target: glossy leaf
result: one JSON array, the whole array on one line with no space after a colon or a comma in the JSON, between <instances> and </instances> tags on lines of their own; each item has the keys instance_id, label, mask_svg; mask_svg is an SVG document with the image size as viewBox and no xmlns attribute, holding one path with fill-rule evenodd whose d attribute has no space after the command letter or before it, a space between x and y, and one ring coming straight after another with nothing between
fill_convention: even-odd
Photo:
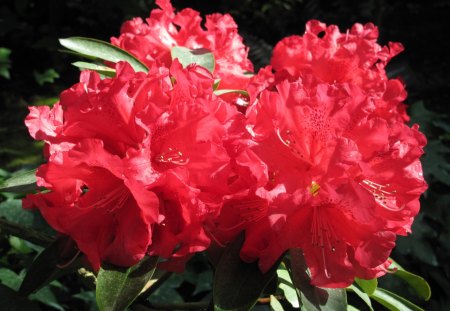
<instances>
[{"instance_id":1,"label":"glossy leaf","mask_svg":"<svg viewBox=\"0 0 450 311\"><path fill-rule=\"evenodd\" d=\"M67 236L60 236L37 256L27 270L27 273L19 289L19 293L20 293L26 296L34 292L54 280L58 277L68 272L73 271L71 268L75 266L74 262L79 253L73 240Z\"/></svg>"},{"instance_id":2,"label":"glossy leaf","mask_svg":"<svg viewBox=\"0 0 450 311\"><path fill-rule=\"evenodd\" d=\"M7 268L0 268L0 283L16 291L20 285L21 279L19 275L12 270L11 270Z\"/></svg>"},{"instance_id":3,"label":"glossy leaf","mask_svg":"<svg viewBox=\"0 0 450 311\"><path fill-rule=\"evenodd\" d=\"M71 64L77 67L81 70L85 70L86 69L95 71L103 75L110 77L114 77L116 73L117 72L113 69L109 67L96 64L92 63L84 62L78 61L80 62L75 62Z\"/></svg>"},{"instance_id":4,"label":"glossy leaf","mask_svg":"<svg viewBox=\"0 0 450 311\"><path fill-rule=\"evenodd\" d=\"M30 295L29 299L32 300L38 301L53 308L54 309L61 311L65 311L65 309L58 303L57 298L53 292L51 291L50 286L46 286L38 291L34 294Z\"/></svg>"},{"instance_id":5,"label":"glossy leaf","mask_svg":"<svg viewBox=\"0 0 450 311\"><path fill-rule=\"evenodd\" d=\"M55 240L52 237L54 231L45 221L40 212L36 209L22 209L22 201L19 199L8 199L0 203L0 230L12 236L17 237L40 246L46 246ZM27 245L32 248L34 246Z\"/></svg>"},{"instance_id":6,"label":"glossy leaf","mask_svg":"<svg viewBox=\"0 0 450 311\"><path fill-rule=\"evenodd\" d=\"M120 61L127 61L134 69L136 71L148 72L148 68L139 60L131 54L126 51L119 48L107 42L99 40L89 38L79 37L69 37L71 38L59 39L60 44L66 48L81 54L116 63Z\"/></svg>"},{"instance_id":7,"label":"glossy leaf","mask_svg":"<svg viewBox=\"0 0 450 311\"><path fill-rule=\"evenodd\" d=\"M396 294L381 288L377 288L370 298L372 298L387 308L392 311L424 311L423 309L411 302L400 296Z\"/></svg>"},{"instance_id":8,"label":"glossy leaf","mask_svg":"<svg viewBox=\"0 0 450 311\"><path fill-rule=\"evenodd\" d=\"M136 298L141 292L147 283L151 278L155 270L158 261L158 257L145 257L141 262L134 266L129 268L124 268L105 264L100 268L97 278L96 299L100 311L110 311L125 310Z\"/></svg>"},{"instance_id":9,"label":"glossy leaf","mask_svg":"<svg viewBox=\"0 0 450 311\"><path fill-rule=\"evenodd\" d=\"M418 295L426 301L430 300L431 294L431 289L429 285L426 280L421 277L417 275L407 271L397 263L394 260L390 268L396 268L397 270L394 275L402 279L408 283L415 290Z\"/></svg>"},{"instance_id":10,"label":"glossy leaf","mask_svg":"<svg viewBox=\"0 0 450 311\"><path fill-rule=\"evenodd\" d=\"M33 249L28 246L26 241L17 237L13 236L10 236L9 238L9 242L12 248L17 252L21 254L28 254L33 252Z\"/></svg>"},{"instance_id":11,"label":"glossy leaf","mask_svg":"<svg viewBox=\"0 0 450 311\"><path fill-rule=\"evenodd\" d=\"M355 282L360 286L363 291L369 295L373 294L377 287L378 283L377 279L366 280L358 278L355 278Z\"/></svg>"},{"instance_id":12,"label":"glossy leaf","mask_svg":"<svg viewBox=\"0 0 450 311\"><path fill-rule=\"evenodd\" d=\"M265 288L275 276L276 272L277 264L270 270L263 274L258 267L257 262L249 263L242 261L239 255L244 239L243 235L240 235L231 243L226 248L216 268L213 289L214 310L229 310L238 311L250 310L255 304Z\"/></svg>"},{"instance_id":13,"label":"glossy leaf","mask_svg":"<svg viewBox=\"0 0 450 311\"><path fill-rule=\"evenodd\" d=\"M287 270L283 263L281 264L277 271L277 274L279 283L279 287L283 292L286 299L294 308L299 308L300 305L299 298L297 291Z\"/></svg>"},{"instance_id":14,"label":"glossy leaf","mask_svg":"<svg viewBox=\"0 0 450 311\"><path fill-rule=\"evenodd\" d=\"M179 46L176 46L171 49L171 56L173 60L178 59L181 64L185 67L189 65L194 63L207 69L213 74L215 67L215 59L213 53L205 48L195 49L192 50L188 48Z\"/></svg>"},{"instance_id":15,"label":"glossy leaf","mask_svg":"<svg viewBox=\"0 0 450 311\"><path fill-rule=\"evenodd\" d=\"M214 94L218 96L227 94L234 93L242 95L247 97L249 96L248 92L244 90L230 89L219 89L214 91Z\"/></svg>"},{"instance_id":16,"label":"glossy leaf","mask_svg":"<svg viewBox=\"0 0 450 311\"><path fill-rule=\"evenodd\" d=\"M31 192L37 189L36 180L36 169L28 171L22 172L15 174L11 177L0 184L0 192L16 192L20 193Z\"/></svg>"},{"instance_id":17,"label":"glossy leaf","mask_svg":"<svg viewBox=\"0 0 450 311\"><path fill-rule=\"evenodd\" d=\"M356 294L364 301L371 311L373 311L371 300L368 294L363 291L356 286L354 285L352 285L350 286L346 289L353 292Z\"/></svg>"},{"instance_id":18,"label":"glossy leaf","mask_svg":"<svg viewBox=\"0 0 450 311\"><path fill-rule=\"evenodd\" d=\"M345 289L320 288L311 285L307 266L302 251L298 249L290 249L290 267L292 274L293 283L300 292L302 306L302 310L311 311L343 311L347 310L347 298Z\"/></svg>"},{"instance_id":19,"label":"glossy leaf","mask_svg":"<svg viewBox=\"0 0 450 311\"><path fill-rule=\"evenodd\" d=\"M283 307L280 302L279 302L275 296L271 295L270 298L270 309L274 311L284 311Z\"/></svg>"}]
</instances>

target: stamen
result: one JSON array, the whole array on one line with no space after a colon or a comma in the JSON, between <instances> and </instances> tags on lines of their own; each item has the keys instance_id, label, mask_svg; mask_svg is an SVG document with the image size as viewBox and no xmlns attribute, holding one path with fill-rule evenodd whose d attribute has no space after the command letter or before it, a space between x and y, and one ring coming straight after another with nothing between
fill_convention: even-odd
<instances>
[{"instance_id":1,"label":"stamen","mask_svg":"<svg viewBox=\"0 0 450 311\"><path fill-rule=\"evenodd\" d=\"M289 149L295 157L309 165L313 164L308 160L307 160L304 155L306 153L301 151L301 147L296 140L294 135L289 129L285 130L283 135L282 131L278 128L277 127L276 132L278 138L285 146L289 148Z\"/></svg>"},{"instance_id":2,"label":"stamen","mask_svg":"<svg viewBox=\"0 0 450 311\"><path fill-rule=\"evenodd\" d=\"M325 275L327 278L331 278L331 274L328 270L327 265L325 253L326 247L330 249L331 253L337 251L334 245L338 240L335 232L333 228L328 221L327 217L322 217L321 212L322 206L313 206L313 216L311 228L312 238L311 242L313 246L320 247L322 256L322 262Z\"/></svg>"},{"instance_id":3,"label":"stamen","mask_svg":"<svg viewBox=\"0 0 450 311\"><path fill-rule=\"evenodd\" d=\"M129 198L130 194L129 190L124 185L120 185L115 188L106 194L102 196L95 202L87 206L82 204L86 197L86 195L84 195L75 203L75 207L84 209L91 208L97 209L98 208L107 208L108 212L112 212L117 209L123 207ZM89 191L88 187L86 191Z\"/></svg>"},{"instance_id":4,"label":"stamen","mask_svg":"<svg viewBox=\"0 0 450 311\"><path fill-rule=\"evenodd\" d=\"M309 190L312 195L313 196L317 196L321 187L320 186L319 184L314 181L312 181L311 184L311 186Z\"/></svg>"},{"instance_id":5,"label":"stamen","mask_svg":"<svg viewBox=\"0 0 450 311\"><path fill-rule=\"evenodd\" d=\"M238 213L237 214L239 221L234 225L230 227L222 228L220 230L227 231L233 230L239 227L248 223L253 223L258 221L267 215L268 210L268 206L266 201L262 199L258 198L253 198L251 199L242 200L233 202L232 206L229 207L234 210L230 212Z\"/></svg>"},{"instance_id":6,"label":"stamen","mask_svg":"<svg viewBox=\"0 0 450 311\"><path fill-rule=\"evenodd\" d=\"M322 256L324 271L326 278L330 279L331 278L331 274L328 271L326 262L325 251L323 246L322 249Z\"/></svg>"},{"instance_id":7,"label":"stamen","mask_svg":"<svg viewBox=\"0 0 450 311\"><path fill-rule=\"evenodd\" d=\"M394 211L395 212L403 210L405 208L405 204L399 207L397 204L397 200L395 196L397 190L386 190L391 186L388 184L382 185L366 179L360 182L359 184L370 193L372 194L374 198L376 203L380 206L390 211Z\"/></svg>"},{"instance_id":8,"label":"stamen","mask_svg":"<svg viewBox=\"0 0 450 311\"><path fill-rule=\"evenodd\" d=\"M156 157L155 156L155 161L162 163L170 163L178 165L185 165L189 163L189 158L184 156L184 154L180 151L178 149L169 147L167 151L162 153Z\"/></svg>"}]
</instances>

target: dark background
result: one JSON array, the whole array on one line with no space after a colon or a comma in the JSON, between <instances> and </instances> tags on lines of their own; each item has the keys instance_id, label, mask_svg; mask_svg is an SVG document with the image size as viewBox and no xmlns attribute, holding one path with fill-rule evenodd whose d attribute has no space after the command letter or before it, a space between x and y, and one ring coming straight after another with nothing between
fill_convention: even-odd
<instances>
[{"instance_id":1,"label":"dark background","mask_svg":"<svg viewBox=\"0 0 450 311\"><path fill-rule=\"evenodd\" d=\"M174 0L172 4L179 9L190 7L200 11L202 15L216 12L232 14L239 26L239 30L250 50L250 57L257 68L268 64L272 47L286 35L303 34L305 22L311 19L318 19L329 24L337 24L343 32L356 22L374 22L380 29L380 42L396 41L404 44L406 50L394 59L388 67L390 76L401 76L407 86L409 111L413 122L419 123L429 142L423 162L425 175L430 186L423 199L421 213L415 221L412 235L406 238L399 238L392 257L407 269L422 276L430 283L433 294L430 302L422 303L403 283L392 277L385 277L379 280L386 287L414 301L428 310L448 310L450 305L450 217L449 213L450 197L450 165L448 161L450 152L450 128L447 111L450 103L450 1L398 1L375 0L370 1L334 0L266 0L262 1L240 0L218 0L214 1L194 0ZM70 0L66 1L50 0L34 1L30 0L2 1L0 5L0 46L11 51L10 57L0 56L0 160L1 176L6 176L11 172L28 167L35 167L41 160L41 144L31 141L23 125L23 120L27 113L26 105L50 104L56 101L59 92L77 82L78 70L69 64L76 60L69 55L59 53L58 38L73 36L86 36L109 41L110 36L118 36L121 22L134 16L147 17L150 9L155 7L153 1L135 0L102 0L98 1ZM7 240L0 236L0 267L7 267L19 272L25 265L30 255L11 254ZM177 292L186 295L183 290Z\"/></svg>"}]
</instances>

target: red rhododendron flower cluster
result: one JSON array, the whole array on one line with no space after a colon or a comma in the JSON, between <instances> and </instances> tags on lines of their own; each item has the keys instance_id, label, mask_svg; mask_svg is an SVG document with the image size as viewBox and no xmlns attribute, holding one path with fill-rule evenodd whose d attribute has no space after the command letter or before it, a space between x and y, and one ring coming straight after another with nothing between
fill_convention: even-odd
<instances>
[{"instance_id":1,"label":"red rhododendron flower cluster","mask_svg":"<svg viewBox=\"0 0 450 311\"><path fill-rule=\"evenodd\" d=\"M213 52L216 62L214 73L215 79L221 79L220 87L224 89L238 89L246 86L249 78L245 73L253 71L253 65L247 57L248 49L243 43L241 38L237 31L237 26L230 14L211 14L206 17L205 25L206 30L201 27L202 19L198 12L189 8L183 9L178 13L174 13L174 9L169 0L157 0L156 4L161 8L151 11L150 17L144 21L140 18L135 18L124 23L121 29L121 35L117 38L111 38L111 43L130 52L146 64L150 65L155 61L167 66L171 65L171 47L180 46L192 49L207 49Z\"/></svg>"},{"instance_id":2,"label":"red rhododendron flower cluster","mask_svg":"<svg viewBox=\"0 0 450 311\"><path fill-rule=\"evenodd\" d=\"M419 158L427 141L416 125L411 128L404 123L407 119L402 101L407 96L400 80L388 80L384 68L387 61L402 48L398 43L382 48L376 43L377 31L373 25L356 25L347 33L341 34L336 26L328 26L314 20L307 24L305 35L286 38L275 46L272 63L276 75L247 110L247 128L257 143L252 149L268 166L269 182L264 189L278 189L279 193L275 200L260 203L268 205L267 216L246 226L246 241L240 255L247 260L259 259L261 270L266 271L273 265L282 253L291 248L302 248L315 285L329 287L344 287L352 283L355 276L366 279L377 277L385 273L389 264L388 257L395 244L396 235L404 235L410 231L411 224L419 209L419 197L426 189ZM267 77L267 69L260 74Z\"/></svg>"},{"instance_id":3,"label":"red rhododendron flower cluster","mask_svg":"<svg viewBox=\"0 0 450 311\"><path fill-rule=\"evenodd\" d=\"M182 259L208 247L209 240L202 226L203 220L214 215L220 205L221 196L214 193L227 191L231 159L227 149L228 145L237 144L244 132L235 130L236 124L243 124L243 116L233 107L214 95L212 87L214 81L208 70L195 65L183 70L178 62L174 62L169 70L163 67L153 67L148 74L134 72L126 62L116 65L117 74L115 78L101 80L96 72L82 71L80 82L61 94L61 100L51 109L45 106L31 107L26 122L32 136L47 143L48 163L41 166L37 173L38 185L47 188L50 192L27 196L27 203L39 208L46 219L56 230L71 236L97 269L102 260L125 266L136 264L145 254Z\"/></svg>"},{"instance_id":4,"label":"red rhododendron flower cluster","mask_svg":"<svg viewBox=\"0 0 450 311\"><path fill-rule=\"evenodd\" d=\"M96 269L103 261L130 267L148 254L167 258L162 267L178 271L194 253L208 249L211 242L224 246L244 230L245 240L240 257L248 262L258 260L261 271L267 271L289 249L298 248L302 250L310 270L313 284L325 287L346 287L357 277L368 279L384 275L390 263L388 259L397 235L407 235L419 210L419 198L426 188L419 159L427 141L416 125L409 127L404 102L406 94L402 81L386 77L385 65L403 49L399 43L379 46L377 29L373 24L357 25L345 33L317 21L309 21L304 35L285 38L276 45L270 65L251 78L243 73L253 70L235 23L229 15L214 14L207 17L204 30L198 12L188 9L176 13L168 0L158 0L159 9L153 10L146 22L136 18L123 24L120 36L112 39L112 43L132 53L150 68L149 73L135 72L125 61L116 64L116 77L103 79L95 72L83 70L79 83L62 93L59 103L51 107L32 107L25 123L34 139L45 141L47 162L37 170L38 185L48 190L27 197L24 201L26 207L37 207L53 228L72 237ZM195 64L183 68L177 60L172 60L170 51L173 46L208 49L215 55L216 66L213 73ZM248 93L249 105L244 113L232 104L215 95L214 83L219 78L221 85L237 87Z\"/></svg>"}]
</instances>

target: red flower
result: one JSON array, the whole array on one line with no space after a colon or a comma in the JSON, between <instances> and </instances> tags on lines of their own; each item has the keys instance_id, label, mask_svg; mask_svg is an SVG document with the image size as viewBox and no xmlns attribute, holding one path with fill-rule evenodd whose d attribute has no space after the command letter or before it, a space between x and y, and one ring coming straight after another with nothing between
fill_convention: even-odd
<instances>
[{"instance_id":1,"label":"red flower","mask_svg":"<svg viewBox=\"0 0 450 311\"><path fill-rule=\"evenodd\" d=\"M172 47L179 46L195 49L205 48L213 52L216 62L214 77L221 79L220 88L225 89L243 89L248 82L248 77L243 74L247 71L253 71L253 66L247 57L248 51L237 31L237 25L229 14L214 14L206 16L205 29L201 27L202 20L197 11L188 8L176 13L169 0L157 0L157 4L161 9L152 10L149 17L144 21L140 18L135 18L124 23L121 29L121 35L117 38L111 38L111 43L128 51L145 63L150 66L156 61L168 67L172 63L170 52Z\"/></svg>"},{"instance_id":2,"label":"red flower","mask_svg":"<svg viewBox=\"0 0 450 311\"><path fill-rule=\"evenodd\" d=\"M395 243L395 235L408 233L412 222L419 209L419 197L426 188L419 159L426 141L415 125L412 129L401 122L380 117L359 86L351 83L336 84L320 82L308 83L284 81L276 86L276 91L263 91L258 101L248 108L247 115L249 129L257 143L252 149L268 166L269 181L265 189L286 189L273 198L266 210L266 215L256 222L247 222L246 227L246 241L241 252L242 258L250 261L258 258L262 271L267 271L288 248L301 248L311 271L313 284L325 287L345 287L353 282L354 277L372 278L385 273L386 261Z\"/></svg>"},{"instance_id":3,"label":"red flower","mask_svg":"<svg viewBox=\"0 0 450 311\"><path fill-rule=\"evenodd\" d=\"M306 30L303 36L291 36L283 39L274 48L271 63L278 76L279 80L286 78L292 81L301 78L304 84L325 82L337 84L348 83L360 87L377 109L376 113L381 117L401 121L410 121L405 110L405 106L402 102L406 97L406 92L400 80L387 78L385 68L390 59L402 51L404 47L399 43L391 43L387 46L381 46L376 42L378 37L378 30L374 25L369 23L365 25L356 24L344 33L340 33L338 27L334 25L327 26L319 21L313 20L306 23Z\"/></svg>"},{"instance_id":4,"label":"red flower","mask_svg":"<svg viewBox=\"0 0 450 311\"><path fill-rule=\"evenodd\" d=\"M60 102L51 109L31 107L26 122L32 137L46 141L49 162L40 167L37 174L38 184L51 191L27 196L24 206L39 208L48 223L58 231L71 236L97 269L103 260L122 266L132 266L146 254L184 260L196 252L208 247L209 239L203 228L204 222L218 213L222 199L221 191L227 190L230 161L227 146L243 135L243 116L235 109L213 94L214 79L206 69L193 65L183 70L178 62L173 62L171 69L152 67L148 74L134 72L127 63L119 63L116 67L117 74L115 78L101 80L97 72L83 71L79 83L62 93Z\"/></svg>"}]
</instances>

